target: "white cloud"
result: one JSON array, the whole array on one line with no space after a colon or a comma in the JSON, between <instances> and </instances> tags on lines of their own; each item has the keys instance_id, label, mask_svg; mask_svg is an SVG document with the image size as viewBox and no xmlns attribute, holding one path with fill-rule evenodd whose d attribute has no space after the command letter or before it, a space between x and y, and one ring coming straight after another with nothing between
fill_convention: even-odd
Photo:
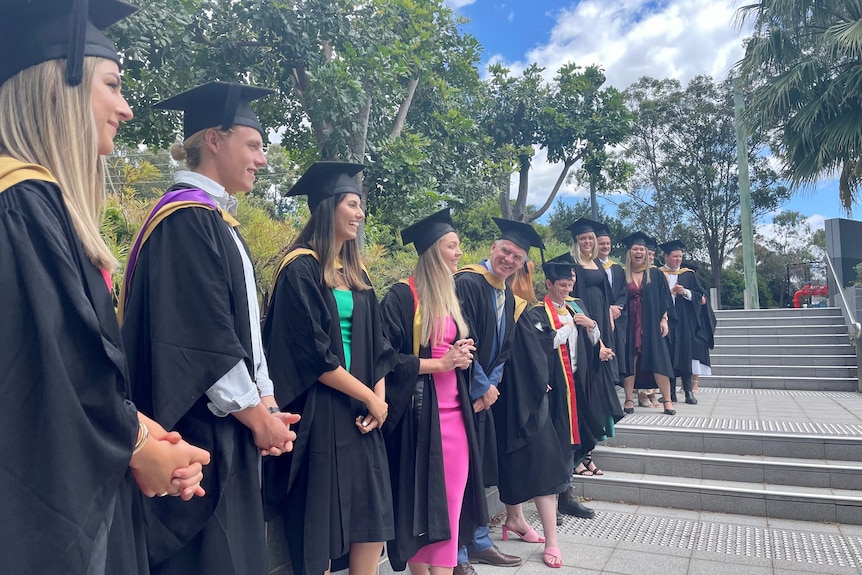
<instances>
[{"instance_id":1,"label":"white cloud","mask_svg":"<svg viewBox=\"0 0 862 575\"><path fill-rule=\"evenodd\" d=\"M473 4L477 0L445 0L444 2L450 9L457 10L466 6Z\"/></svg>"},{"instance_id":2,"label":"white cloud","mask_svg":"<svg viewBox=\"0 0 862 575\"><path fill-rule=\"evenodd\" d=\"M609 84L622 90L643 76L659 78L676 78L684 84L696 75L707 74L716 79L724 79L731 68L743 55L742 42L748 31L739 30L733 20L739 0L715 0L711 2L700 0L621 0L611 3L604 0L582 0L556 12L556 22L545 43L527 52L521 60L509 61L499 55L492 55L488 62L503 64L516 76L528 65L534 62L545 68L545 76L550 80L561 66L570 62L583 66L595 64L604 68ZM549 165L542 150L536 155L530 177L530 203L540 204L554 185L562 164ZM565 184L559 195L584 197L587 192ZM513 195L517 189L517 176L512 185Z\"/></svg>"}]
</instances>

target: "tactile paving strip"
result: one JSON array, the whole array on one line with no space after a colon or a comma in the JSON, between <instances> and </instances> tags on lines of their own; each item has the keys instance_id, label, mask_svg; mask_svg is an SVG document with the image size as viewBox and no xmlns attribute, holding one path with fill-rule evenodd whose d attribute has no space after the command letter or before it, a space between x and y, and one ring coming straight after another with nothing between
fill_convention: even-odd
<instances>
[{"instance_id":1,"label":"tactile paving strip","mask_svg":"<svg viewBox=\"0 0 862 575\"><path fill-rule=\"evenodd\" d=\"M701 387L697 393L717 394L726 395L754 395L777 396L800 397L812 397L834 399L840 399L844 401L862 401L862 397L857 393L853 392L840 392L793 390L775 390L761 389L739 388L723 388Z\"/></svg>"},{"instance_id":2,"label":"tactile paving strip","mask_svg":"<svg viewBox=\"0 0 862 575\"><path fill-rule=\"evenodd\" d=\"M734 431L787 433L828 436L862 437L862 425L858 424L821 423L802 421L771 421L732 419L722 419L699 417L679 417L669 418L663 415L627 415L617 426L636 425L651 426L667 428L686 428L691 430L704 429L710 429Z\"/></svg>"},{"instance_id":3,"label":"tactile paving strip","mask_svg":"<svg viewBox=\"0 0 862 575\"><path fill-rule=\"evenodd\" d=\"M658 546L705 551L757 558L765 558L842 567L862 567L862 537L850 537L839 535L729 524L707 521L687 520L636 514L597 511L594 519L588 520L566 517L563 525L557 528L560 533L594 538L650 544ZM534 527L541 528L541 522L537 513L533 513L527 518Z\"/></svg>"}]
</instances>

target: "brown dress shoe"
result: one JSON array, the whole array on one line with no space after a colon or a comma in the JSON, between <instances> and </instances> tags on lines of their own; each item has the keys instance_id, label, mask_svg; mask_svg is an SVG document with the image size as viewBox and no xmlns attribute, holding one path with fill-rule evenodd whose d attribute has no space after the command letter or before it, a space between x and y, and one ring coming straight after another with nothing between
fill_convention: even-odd
<instances>
[{"instance_id":1,"label":"brown dress shoe","mask_svg":"<svg viewBox=\"0 0 862 575\"><path fill-rule=\"evenodd\" d=\"M453 575L479 575L469 562L460 563L455 566L453 571Z\"/></svg>"},{"instance_id":2,"label":"brown dress shoe","mask_svg":"<svg viewBox=\"0 0 862 575\"><path fill-rule=\"evenodd\" d=\"M513 567L520 566L523 561L520 557L503 553L496 545L481 551L472 551L468 552L468 556L471 563L480 563L503 567Z\"/></svg>"}]
</instances>

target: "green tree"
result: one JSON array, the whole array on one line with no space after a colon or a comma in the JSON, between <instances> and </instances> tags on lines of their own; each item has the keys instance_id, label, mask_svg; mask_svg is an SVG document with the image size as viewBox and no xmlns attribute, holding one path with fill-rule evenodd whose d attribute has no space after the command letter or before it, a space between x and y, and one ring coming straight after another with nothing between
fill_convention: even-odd
<instances>
[{"instance_id":1,"label":"green tree","mask_svg":"<svg viewBox=\"0 0 862 575\"><path fill-rule=\"evenodd\" d=\"M784 164L786 176L795 184L809 184L836 171L840 172L839 193L842 206L849 213L857 200L862 178L862 70L862 0L759 0L739 8L738 18L741 23L753 23L754 31L748 42L740 68L747 85L751 86L749 121L763 129L775 131L778 153Z\"/></svg>"},{"instance_id":2,"label":"green tree","mask_svg":"<svg viewBox=\"0 0 862 575\"><path fill-rule=\"evenodd\" d=\"M722 269L726 257L740 241L740 209L733 107L729 82L717 83L707 76L697 76L683 89L674 83L643 79L635 86L630 102L636 103L636 126L643 117L645 125L634 128L626 149L630 158L637 166L629 201L622 204L618 213L629 225L655 235L660 242L678 238L686 242L691 257L703 253L709 258L713 286L720 287ZM764 142L755 135L750 137L749 152L752 203L755 220L775 209L789 197L789 191L782 185L763 154Z\"/></svg>"}]
</instances>

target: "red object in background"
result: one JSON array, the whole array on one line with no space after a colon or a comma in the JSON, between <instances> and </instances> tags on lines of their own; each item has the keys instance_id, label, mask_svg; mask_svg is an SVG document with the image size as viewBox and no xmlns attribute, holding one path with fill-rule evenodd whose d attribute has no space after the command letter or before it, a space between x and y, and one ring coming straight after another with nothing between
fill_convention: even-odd
<instances>
[{"instance_id":1,"label":"red object in background","mask_svg":"<svg viewBox=\"0 0 862 575\"><path fill-rule=\"evenodd\" d=\"M796 291L793 297L793 308L801 308L801 300L803 297L814 296L828 296L828 286L812 286L807 284L797 291Z\"/></svg>"}]
</instances>

